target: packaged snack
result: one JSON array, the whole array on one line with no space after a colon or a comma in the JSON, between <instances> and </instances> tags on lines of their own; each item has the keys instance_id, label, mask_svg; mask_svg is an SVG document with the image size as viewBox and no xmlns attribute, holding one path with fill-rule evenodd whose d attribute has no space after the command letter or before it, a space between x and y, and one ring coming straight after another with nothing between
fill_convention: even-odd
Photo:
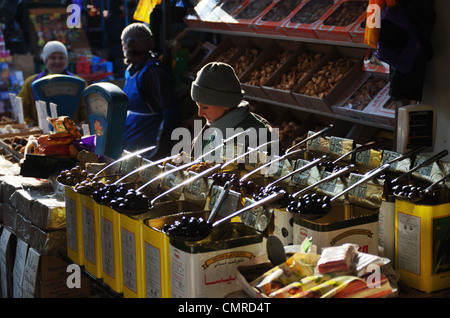
<instances>
[{"instance_id":1,"label":"packaged snack","mask_svg":"<svg viewBox=\"0 0 450 318\"><path fill-rule=\"evenodd\" d=\"M350 276L342 275L344 276L339 276L328 280L320 284L302 292L294 295L293 294L292 298L330 298L335 296L335 294L341 290L354 281L361 281L365 283L362 279L355 276Z\"/></svg>"},{"instance_id":2,"label":"packaged snack","mask_svg":"<svg viewBox=\"0 0 450 318\"><path fill-rule=\"evenodd\" d=\"M324 275L311 275L313 276L308 276L304 278L297 282L294 282L273 292L269 294L269 297L274 298L288 298L305 291L311 288L319 285L330 279L330 276Z\"/></svg>"},{"instance_id":3,"label":"packaged snack","mask_svg":"<svg viewBox=\"0 0 450 318\"><path fill-rule=\"evenodd\" d=\"M357 258L357 250L355 244L342 244L344 245L324 248L320 257L317 263L317 270L319 274L343 272L351 272L355 270Z\"/></svg>"},{"instance_id":4,"label":"packaged snack","mask_svg":"<svg viewBox=\"0 0 450 318\"><path fill-rule=\"evenodd\" d=\"M315 266L320 255L309 253L310 254L296 253L289 258L286 262L275 267L263 275L252 284L259 290L267 295L274 291L286 286L294 282L296 282L307 276L313 275Z\"/></svg>"}]
</instances>

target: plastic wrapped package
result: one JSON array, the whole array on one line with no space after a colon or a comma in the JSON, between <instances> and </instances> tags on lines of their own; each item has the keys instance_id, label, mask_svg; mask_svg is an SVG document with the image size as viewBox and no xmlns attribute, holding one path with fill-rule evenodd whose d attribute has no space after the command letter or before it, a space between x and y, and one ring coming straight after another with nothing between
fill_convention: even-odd
<instances>
[{"instance_id":1,"label":"plastic wrapped package","mask_svg":"<svg viewBox=\"0 0 450 318\"><path fill-rule=\"evenodd\" d=\"M311 288L319 285L328 280L331 276L323 275L311 275L313 276L308 276L304 278L297 282L294 282L284 287L269 294L269 297L274 298L288 298L292 297L297 294L301 293Z\"/></svg>"},{"instance_id":2,"label":"plastic wrapped package","mask_svg":"<svg viewBox=\"0 0 450 318\"><path fill-rule=\"evenodd\" d=\"M39 254L43 255L47 255L53 253L60 253L65 254L67 250L67 237L66 230L45 231L36 226L31 225L30 230L30 237L29 246L34 248Z\"/></svg>"},{"instance_id":3,"label":"plastic wrapped package","mask_svg":"<svg viewBox=\"0 0 450 318\"><path fill-rule=\"evenodd\" d=\"M58 229L62 229L66 227L66 223L65 202L59 199L54 196L44 196L36 199L32 205L31 216L31 220L33 224L43 229L53 230Z\"/></svg>"},{"instance_id":4,"label":"plastic wrapped package","mask_svg":"<svg viewBox=\"0 0 450 318\"><path fill-rule=\"evenodd\" d=\"M320 257L317 263L317 270L320 274L341 272L339 273L349 273L353 272L356 268L357 260L357 246L354 244L343 244L343 245L324 248Z\"/></svg>"},{"instance_id":5,"label":"plastic wrapped package","mask_svg":"<svg viewBox=\"0 0 450 318\"><path fill-rule=\"evenodd\" d=\"M296 282L307 276L313 275L314 269L319 258L319 255L313 254L308 254L296 253L289 258L286 262L275 267L267 272L252 284L252 285L265 294L268 295L273 292L294 282Z\"/></svg>"},{"instance_id":6,"label":"plastic wrapped package","mask_svg":"<svg viewBox=\"0 0 450 318\"><path fill-rule=\"evenodd\" d=\"M33 190L17 189L11 196L10 202L12 207L16 208L19 214L20 214L29 220L35 225L43 229L60 229L66 226L65 204L64 200L54 194L50 189Z\"/></svg>"},{"instance_id":7,"label":"plastic wrapped package","mask_svg":"<svg viewBox=\"0 0 450 318\"><path fill-rule=\"evenodd\" d=\"M5 202L9 203L11 195L17 190L20 189L36 190L39 189L53 189L53 187L48 180L37 179L33 177L11 176L4 176L0 178L1 182L0 187L1 185L1 202Z\"/></svg>"}]
</instances>

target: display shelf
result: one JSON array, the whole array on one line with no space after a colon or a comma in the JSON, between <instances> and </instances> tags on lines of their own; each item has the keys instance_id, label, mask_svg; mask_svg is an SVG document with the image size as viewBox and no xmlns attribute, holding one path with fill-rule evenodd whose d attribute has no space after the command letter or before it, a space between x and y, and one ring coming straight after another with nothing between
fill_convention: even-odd
<instances>
[{"instance_id":1,"label":"display shelf","mask_svg":"<svg viewBox=\"0 0 450 318\"><path fill-rule=\"evenodd\" d=\"M339 41L315 39L302 37L291 36L287 36L283 34L264 34L251 32L235 31L228 30L216 29L197 27L188 27L185 31L217 33L225 35L239 36L254 37L272 39L295 41L300 42L321 44L342 46L359 48L363 48L372 49L369 45L362 43L358 43L346 41Z\"/></svg>"},{"instance_id":2,"label":"display shelf","mask_svg":"<svg viewBox=\"0 0 450 318\"><path fill-rule=\"evenodd\" d=\"M325 19L334 13L338 15L340 9L347 5L353 5L364 6L365 0L330 0L327 8L310 26L310 33L299 27L298 23L290 23L286 30L287 22L290 22L295 15L300 14L303 8L307 11L308 5L320 4L321 0L305 0L289 13L285 10L287 15L280 18L278 23L263 23L261 19L268 15L278 2L276 0L270 5L253 20L243 20L238 23L238 27L230 28L231 23L224 16L215 18L213 23L208 23L213 14L218 15L227 13L220 9L220 5L214 8L209 16L205 11L202 16L207 18L198 17L200 23L193 24L188 15L185 19L188 28L183 32L203 32L224 35L226 40L229 37L240 37L246 39L270 40L326 46L360 50L366 52L364 57L362 70L368 73L378 73L377 69L367 69L366 58L371 55L372 47L364 43L362 38L364 29L355 31L364 19L364 13L359 14L357 18L352 17L352 23L337 27L324 26ZM298 111L310 113L382 129L394 132L395 122L395 116L388 117L373 121L369 114L353 114L349 112L335 112L337 105L328 102L318 101L323 103L320 109L312 105L305 107L296 106L293 102L289 103L259 94L251 87L246 87L246 98L278 107L282 107ZM240 10L227 14L236 18L239 12L253 1L245 1ZM349 79L342 86L354 86L355 78ZM319 37L315 28L322 24ZM307 98L308 105L316 100L313 98ZM294 95L302 95L287 91L283 94ZM201 62L196 69L205 64ZM262 30L261 25L265 25L266 29Z\"/></svg>"},{"instance_id":3,"label":"display shelf","mask_svg":"<svg viewBox=\"0 0 450 318\"><path fill-rule=\"evenodd\" d=\"M394 127L390 126L362 120L341 115L331 113L327 113L320 111L312 109L302 108L296 107L295 105L291 105L283 103L254 96L246 95L245 97L251 100L259 102L268 103L273 105L282 107L302 112L305 112L314 114L345 121L364 125L382 129L390 131L394 131Z\"/></svg>"}]
</instances>

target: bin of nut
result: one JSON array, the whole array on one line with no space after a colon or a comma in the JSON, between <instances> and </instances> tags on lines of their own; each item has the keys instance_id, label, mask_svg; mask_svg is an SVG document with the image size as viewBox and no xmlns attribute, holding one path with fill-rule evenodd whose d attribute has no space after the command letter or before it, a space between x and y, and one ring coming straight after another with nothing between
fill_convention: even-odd
<instances>
[{"instance_id":1,"label":"bin of nut","mask_svg":"<svg viewBox=\"0 0 450 318\"><path fill-rule=\"evenodd\" d=\"M272 4L273 0L250 0L240 9L234 17L234 21L228 24L229 28L233 31L253 32L252 22L256 20L260 16L265 13L265 12Z\"/></svg>"},{"instance_id":2,"label":"bin of nut","mask_svg":"<svg viewBox=\"0 0 450 318\"><path fill-rule=\"evenodd\" d=\"M245 44L248 39L240 37L227 37L202 61L195 68L193 72L195 74L205 65L210 62L216 61L217 62L222 62L232 64L234 60L236 60L238 56L240 50Z\"/></svg>"},{"instance_id":3,"label":"bin of nut","mask_svg":"<svg viewBox=\"0 0 450 318\"><path fill-rule=\"evenodd\" d=\"M388 78L384 76L379 76L371 74L362 86L348 99L341 107L347 108L355 110L362 111L389 82Z\"/></svg>"},{"instance_id":4,"label":"bin of nut","mask_svg":"<svg viewBox=\"0 0 450 318\"><path fill-rule=\"evenodd\" d=\"M272 44L268 45L249 69L240 79L243 90L249 95L263 98L267 98L267 97L262 88L262 86L288 59L292 55L298 50L298 45L294 43L282 41L276 41Z\"/></svg>"},{"instance_id":5,"label":"bin of nut","mask_svg":"<svg viewBox=\"0 0 450 318\"><path fill-rule=\"evenodd\" d=\"M262 34L269 34L280 35L280 33L284 34L281 27L284 22L291 16L291 14L301 3L307 0L293 0L291 1L276 1L266 10L264 14L257 19L252 23L257 33Z\"/></svg>"},{"instance_id":6,"label":"bin of nut","mask_svg":"<svg viewBox=\"0 0 450 318\"><path fill-rule=\"evenodd\" d=\"M269 42L269 41L261 39L256 39L252 38L251 40L246 42L245 46L243 46L235 59L231 64L233 67L238 78L242 78L240 77L245 75L244 74L252 65L263 51Z\"/></svg>"},{"instance_id":7,"label":"bin of nut","mask_svg":"<svg viewBox=\"0 0 450 318\"><path fill-rule=\"evenodd\" d=\"M320 18L328 12L331 8L338 0L306 0L292 12L289 18L283 23L282 27L283 33L289 36L308 38L316 39L317 37L314 28L316 24L320 23Z\"/></svg>"},{"instance_id":8,"label":"bin of nut","mask_svg":"<svg viewBox=\"0 0 450 318\"><path fill-rule=\"evenodd\" d=\"M300 107L318 110L324 112L333 113L331 106L336 102L340 95L344 93L346 89L362 72L362 57L364 53L362 49L353 49L340 47L336 47L330 54L328 58L324 60L322 65L318 65L318 69L312 72L307 76L293 89L292 94Z\"/></svg>"},{"instance_id":9,"label":"bin of nut","mask_svg":"<svg viewBox=\"0 0 450 318\"><path fill-rule=\"evenodd\" d=\"M276 74L275 74L262 86L265 93L271 100L297 106L297 102L291 94L292 89L316 66L329 50L329 47L322 45L307 44L302 46L297 54L293 54L279 70Z\"/></svg>"},{"instance_id":10,"label":"bin of nut","mask_svg":"<svg viewBox=\"0 0 450 318\"><path fill-rule=\"evenodd\" d=\"M321 22L314 28L318 39L322 40L341 41L349 41L354 42L349 31L354 28L354 26L363 22L366 18L366 12L369 1L365 0L341 0L329 11L321 18Z\"/></svg>"}]
</instances>

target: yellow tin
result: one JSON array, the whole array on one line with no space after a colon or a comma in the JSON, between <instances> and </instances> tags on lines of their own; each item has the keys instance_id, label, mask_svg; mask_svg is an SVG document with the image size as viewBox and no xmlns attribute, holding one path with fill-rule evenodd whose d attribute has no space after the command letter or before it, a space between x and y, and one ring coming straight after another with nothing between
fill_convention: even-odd
<instances>
[{"instance_id":1,"label":"yellow tin","mask_svg":"<svg viewBox=\"0 0 450 318\"><path fill-rule=\"evenodd\" d=\"M402 281L406 284L411 287L428 293L450 287L450 256L448 253L448 247L450 243L450 203L435 205L423 205L396 199L395 206L395 249L396 265Z\"/></svg>"},{"instance_id":2,"label":"yellow tin","mask_svg":"<svg viewBox=\"0 0 450 318\"><path fill-rule=\"evenodd\" d=\"M106 205L100 205L100 219L102 263L102 271L103 282L113 290L118 293L123 293L123 288L122 256L120 240L120 217L118 212Z\"/></svg>"},{"instance_id":3,"label":"yellow tin","mask_svg":"<svg viewBox=\"0 0 450 318\"><path fill-rule=\"evenodd\" d=\"M69 186L65 186L64 188L65 198L65 202L67 231L67 254L68 258L78 265L83 266L85 261L84 256L83 227L81 195L76 192L73 188Z\"/></svg>"},{"instance_id":4,"label":"yellow tin","mask_svg":"<svg viewBox=\"0 0 450 318\"><path fill-rule=\"evenodd\" d=\"M312 238L312 243L317 246L318 251L325 247L334 246L346 243L350 243L357 244L359 251L376 255L378 254L378 210L372 210L350 204L334 205L328 213L321 217L309 220L296 213L290 212L294 218L293 233L293 244L301 244L305 238Z\"/></svg>"},{"instance_id":5,"label":"yellow tin","mask_svg":"<svg viewBox=\"0 0 450 318\"><path fill-rule=\"evenodd\" d=\"M102 261L101 240L100 210L100 204L96 203L90 195L81 195L82 208L83 224L84 255L85 261L85 268L88 273L99 279L103 277Z\"/></svg>"},{"instance_id":6,"label":"yellow tin","mask_svg":"<svg viewBox=\"0 0 450 318\"><path fill-rule=\"evenodd\" d=\"M120 239L122 263L123 283L123 296L126 298L145 298L145 293L143 246L142 230L143 216L141 215L131 216L119 213L120 221Z\"/></svg>"},{"instance_id":7,"label":"yellow tin","mask_svg":"<svg viewBox=\"0 0 450 318\"><path fill-rule=\"evenodd\" d=\"M171 202L163 203L156 208L163 213L155 213L160 215L160 217L155 216L146 220L143 224L144 256L145 260L146 294L147 298L171 298L171 285L170 252L169 238L162 230L165 224L171 224L177 220L179 220L184 216L189 217L191 216L207 218L209 211L187 212L181 212L197 209L193 206L189 206L189 203L185 201Z\"/></svg>"}]
</instances>

